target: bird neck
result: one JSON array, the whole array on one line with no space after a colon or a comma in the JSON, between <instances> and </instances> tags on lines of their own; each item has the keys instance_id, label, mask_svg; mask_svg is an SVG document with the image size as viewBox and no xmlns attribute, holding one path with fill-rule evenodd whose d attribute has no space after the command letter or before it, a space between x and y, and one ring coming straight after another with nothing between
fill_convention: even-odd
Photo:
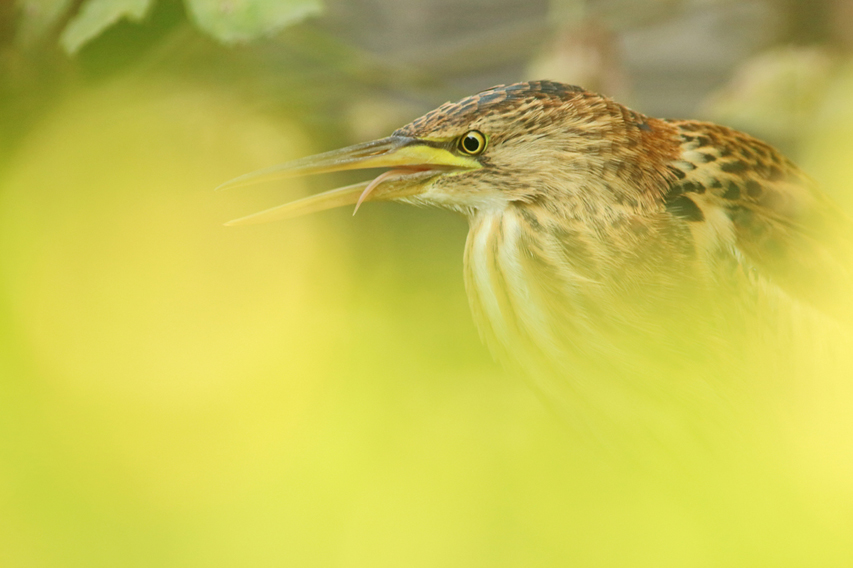
<instances>
[{"instance_id":1,"label":"bird neck","mask_svg":"<svg viewBox=\"0 0 853 568\"><path fill-rule=\"evenodd\" d=\"M559 350L560 341L553 334L560 333L554 325L559 320L559 326L582 324L584 318L575 317L571 312L582 308L587 300L575 302L573 291L579 283L593 284L591 263L585 262L586 249L580 231L572 239L573 224L557 223L551 211L535 205L510 203L504 208L479 210L469 217L470 230L467 239L464 260L466 289L474 318L485 341L496 356L503 359L508 347L516 354L546 351L551 348Z\"/></svg>"}]
</instances>

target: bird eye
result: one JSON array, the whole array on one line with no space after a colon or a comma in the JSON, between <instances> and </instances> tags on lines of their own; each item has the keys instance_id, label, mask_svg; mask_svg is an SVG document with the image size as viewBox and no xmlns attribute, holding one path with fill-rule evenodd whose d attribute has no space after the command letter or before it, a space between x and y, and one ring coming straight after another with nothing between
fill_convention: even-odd
<instances>
[{"instance_id":1,"label":"bird eye","mask_svg":"<svg viewBox=\"0 0 853 568\"><path fill-rule=\"evenodd\" d=\"M476 130L472 130L459 139L459 149L464 153L471 155L478 155L482 153L486 146L486 138L482 133Z\"/></svg>"}]
</instances>

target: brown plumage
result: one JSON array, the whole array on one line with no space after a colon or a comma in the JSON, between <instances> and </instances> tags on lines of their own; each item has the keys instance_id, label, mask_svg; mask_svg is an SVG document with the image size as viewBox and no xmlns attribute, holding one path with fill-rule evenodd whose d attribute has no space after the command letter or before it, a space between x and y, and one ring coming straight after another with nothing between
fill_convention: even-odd
<instances>
[{"instance_id":1,"label":"brown plumage","mask_svg":"<svg viewBox=\"0 0 853 568\"><path fill-rule=\"evenodd\" d=\"M234 186L265 177L379 166L396 167L377 183L353 185L237 221L256 222L363 200L394 200L445 207L466 214L470 223L464 262L465 282L475 320L486 341L499 358L527 369L539 388L562 407L583 399L618 415L638 392L656 398L662 391L695 390L723 374L767 365L767 350L784 349L775 337L790 338L800 327L843 326L851 320L851 222L794 164L768 145L745 134L712 123L653 119L581 88L544 81L494 87L456 103L448 103L405 126L386 139L306 159L235 180Z\"/></svg>"}]
</instances>

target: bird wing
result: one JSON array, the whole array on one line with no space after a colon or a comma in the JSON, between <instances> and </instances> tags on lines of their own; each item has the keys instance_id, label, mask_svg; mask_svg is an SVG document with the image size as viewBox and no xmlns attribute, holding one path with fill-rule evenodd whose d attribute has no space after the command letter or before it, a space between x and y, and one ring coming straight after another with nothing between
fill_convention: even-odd
<instances>
[{"instance_id":1,"label":"bird wing","mask_svg":"<svg viewBox=\"0 0 853 568\"><path fill-rule=\"evenodd\" d=\"M676 122L683 149L681 159L670 166L677 180L669 187L664 199L668 212L692 224L699 246L733 257L741 267L756 273L794 298L804 301L829 314L853 321L853 304L850 300L850 292L853 288L853 223L843 211L789 160L770 146L748 135L717 125L691 121Z\"/></svg>"}]
</instances>

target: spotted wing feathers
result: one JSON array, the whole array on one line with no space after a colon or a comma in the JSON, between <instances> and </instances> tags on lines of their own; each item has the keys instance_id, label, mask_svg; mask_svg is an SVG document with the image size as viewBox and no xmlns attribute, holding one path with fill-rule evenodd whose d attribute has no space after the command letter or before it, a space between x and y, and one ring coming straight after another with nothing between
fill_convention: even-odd
<instances>
[{"instance_id":1,"label":"spotted wing feathers","mask_svg":"<svg viewBox=\"0 0 853 568\"><path fill-rule=\"evenodd\" d=\"M852 312L853 308L843 302L853 288L853 222L790 161L769 145L747 135L718 125L692 121L675 122L682 145L681 159L670 165L678 181L669 187L664 199L667 211L693 225L698 245L712 241L720 250L708 252L733 255L749 270L755 271L790 295L829 313ZM845 319L853 313L844 313Z\"/></svg>"}]
</instances>

